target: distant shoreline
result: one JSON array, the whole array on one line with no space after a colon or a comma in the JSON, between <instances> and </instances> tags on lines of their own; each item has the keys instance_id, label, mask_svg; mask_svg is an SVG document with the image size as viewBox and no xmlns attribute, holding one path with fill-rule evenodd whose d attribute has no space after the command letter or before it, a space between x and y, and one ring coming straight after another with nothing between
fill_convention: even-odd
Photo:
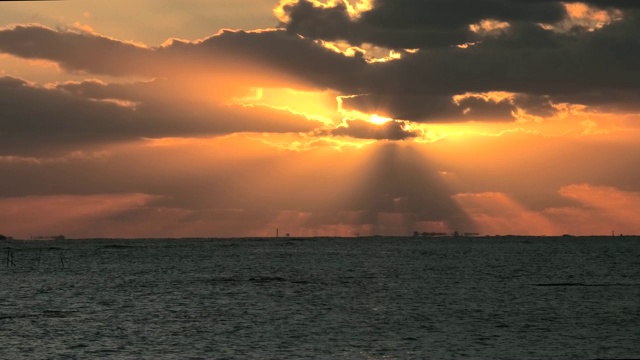
<instances>
[{"instance_id":1,"label":"distant shoreline","mask_svg":"<svg viewBox=\"0 0 640 360\"><path fill-rule=\"evenodd\" d=\"M379 239L433 240L471 240L494 239L548 239L619 239L640 238L640 235L627 235L623 234L621 235L490 235L456 236L449 235L443 236L417 236L381 235L359 236L311 236L307 237L303 236L277 237L148 237L126 238L90 237L55 239L31 239L11 238L0 240L0 244L4 243L19 242L49 242L86 241L179 241L197 240L199 241L232 240L258 240L262 241L277 240L300 241L325 240L356 240Z\"/></svg>"}]
</instances>

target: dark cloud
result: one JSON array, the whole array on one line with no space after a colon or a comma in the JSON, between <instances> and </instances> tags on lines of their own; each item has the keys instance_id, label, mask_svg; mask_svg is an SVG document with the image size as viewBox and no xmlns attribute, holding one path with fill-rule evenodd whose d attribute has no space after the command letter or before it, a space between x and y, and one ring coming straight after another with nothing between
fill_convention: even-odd
<instances>
[{"instance_id":1,"label":"dark cloud","mask_svg":"<svg viewBox=\"0 0 640 360\"><path fill-rule=\"evenodd\" d=\"M343 99L344 107L355 109L369 113L378 113L382 110L393 115L394 118L417 121L422 121L426 120L448 122L471 121L508 121L513 120L512 114L517 107L506 99L496 102L479 98L471 97L460 100L459 103L455 103L451 96L443 96L428 94L404 94L385 93L362 95Z\"/></svg>"},{"instance_id":2,"label":"dark cloud","mask_svg":"<svg viewBox=\"0 0 640 360\"><path fill-rule=\"evenodd\" d=\"M585 31L578 34L555 34L551 31L539 29L534 31L539 35L532 34L531 28L517 28L502 37L485 41L481 44L466 49L452 48L420 52L400 60L371 66L370 89L380 88L398 93L409 91L414 93L459 94L469 92L506 91L547 95L567 91L574 91L592 86L616 88L632 88L637 86L640 67L640 62L635 62L640 56L640 39L629 31L617 32L619 24L610 26L602 30L591 33ZM555 41L526 46L512 46L528 38L539 39L543 36L552 37Z\"/></svg>"},{"instance_id":3,"label":"dark cloud","mask_svg":"<svg viewBox=\"0 0 640 360\"><path fill-rule=\"evenodd\" d=\"M475 113L480 120L510 118L510 105L471 101L482 107L474 112L472 107L455 106L449 98L455 95L473 92L508 91L518 94L519 103L515 104L536 115L549 115L554 112L549 103L571 100L581 104L597 106L612 102L594 98L593 94L615 94L627 104L614 103L623 107L633 107L640 82L640 25L637 2L617 1L585 1L594 6L624 10L623 19L595 31L577 26L566 32L546 30L539 23L551 24L567 19L566 10L560 1L440 1L378 0L373 3L373 8L355 19L349 18L345 6L324 7L314 6L308 1L302 0L285 8L291 20L285 25L289 31L314 39L345 40L357 45L366 42L395 49L404 48L428 49L415 54L405 54L402 60L368 65L361 79L359 90L367 95L345 100L345 106L365 111L384 107L388 115L401 119L448 121L452 118L466 120L460 113L470 108L467 114ZM509 27L491 35L482 37L469 31L469 26L484 19L509 22ZM466 42L477 42L466 49L452 46ZM347 92L354 83L346 81L342 89Z\"/></svg>"},{"instance_id":4,"label":"dark cloud","mask_svg":"<svg viewBox=\"0 0 640 360\"><path fill-rule=\"evenodd\" d=\"M562 20L567 15L565 10L559 1L501 0L374 0L372 9L362 14L361 21L371 24L377 27L402 28L456 28L473 24L485 19L491 19L501 21L520 21L546 23L552 23Z\"/></svg>"},{"instance_id":5,"label":"dark cloud","mask_svg":"<svg viewBox=\"0 0 640 360\"><path fill-rule=\"evenodd\" d=\"M586 105L594 109L612 113L619 112L625 112L636 113L640 112L640 90L622 90L610 89L604 90L594 89L592 90L586 90L582 92L571 94L563 94L554 97L554 101L561 103L568 103L573 104Z\"/></svg>"},{"instance_id":6,"label":"dark cloud","mask_svg":"<svg viewBox=\"0 0 640 360\"><path fill-rule=\"evenodd\" d=\"M35 25L25 25L0 30L0 51L24 58L31 59L43 59L57 62L64 69L71 71L82 71L112 75L135 75L139 74L150 75L159 70L153 66L158 65L149 49L109 38L88 33L65 30L58 31Z\"/></svg>"},{"instance_id":7,"label":"dark cloud","mask_svg":"<svg viewBox=\"0 0 640 360\"><path fill-rule=\"evenodd\" d=\"M430 48L457 45L480 40L479 36L470 30L469 25L488 19L511 22L550 23L558 22L566 17L566 11L560 2L546 1L456 0L380 0L374 1L372 9L363 13L356 19L350 18L346 7L342 2L330 7L314 6L309 0L299 0L297 3L285 6L284 10L290 20L284 25L288 31L314 39L333 40L343 40L356 45L367 43L395 49Z\"/></svg>"},{"instance_id":8,"label":"dark cloud","mask_svg":"<svg viewBox=\"0 0 640 360\"><path fill-rule=\"evenodd\" d=\"M200 42L186 42L177 39L162 47L146 48L93 34L68 30L55 30L36 25L0 29L0 52L28 59L42 59L55 62L68 71L121 76L140 76L189 79L205 77L209 74L225 80L235 76L249 78L254 82L251 86L283 84L276 76L266 76L265 72L281 71L280 76L303 74L306 81L311 81L316 85L338 88L337 78L353 80L352 75L361 71L366 62L361 58L348 58L299 37L288 34L283 30L250 32L242 31L223 31Z\"/></svg>"},{"instance_id":9,"label":"dark cloud","mask_svg":"<svg viewBox=\"0 0 640 360\"><path fill-rule=\"evenodd\" d=\"M287 75L309 82L313 87L341 89L351 82L354 86L347 86L353 89L357 88L367 63L362 56L348 57L317 45L315 42L290 34L283 30L258 32L224 31L199 43L191 44L193 51L203 55L207 60L225 53L229 58L234 59L230 66L224 68L242 72L247 68L237 68L238 64L250 64L254 66L259 65L257 71L262 73L266 70L279 71L282 76ZM169 47L166 51L180 53L180 48L175 45ZM210 68L212 72L218 69Z\"/></svg>"},{"instance_id":10,"label":"dark cloud","mask_svg":"<svg viewBox=\"0 0 640 360\"><path fill-rule=\"evenodd\" d=\"M237 106L213 105L206 107L172 101L171 84L160 80L152 82L127 85L110 85L93 82L74 83L61 85L56 88L40 87L12 77L1 77L0 82L0 124L0 155L39 154L55 150L66 151L77 150L89 145L136 140L142 138L181 137L198 137L222 135L238 132L309 132L319 124L299 116L267 108L246 108Z\"/></svg>"},{"instance_id":11,"label":"dark cloud","mask_svg":"<svg viewBox=\"0 0 640 360\"><path fill-rule=\"evenodd\" d=\"M553 106L551 98L547 96L516 95L513 99L513 103L516 107L521 109L525 109L528 114L541 117L548 117L553 115L557 111Z\"/></svg>"},{"instance_id":12,"label":"dark cloud","mask_svg":"<svg viewBox=\"0 0 640 360\"><path fill-rule=\"evenodd\" d=\"M328 133L335 136L347 136L360 139L383 140L404 140L420 136L418 132L405 129L406 123L402 121L390 121L383 124L374 124L367 121L359 120L347 120L345 126L340 126Z\"/></svg>"}]
</instances>

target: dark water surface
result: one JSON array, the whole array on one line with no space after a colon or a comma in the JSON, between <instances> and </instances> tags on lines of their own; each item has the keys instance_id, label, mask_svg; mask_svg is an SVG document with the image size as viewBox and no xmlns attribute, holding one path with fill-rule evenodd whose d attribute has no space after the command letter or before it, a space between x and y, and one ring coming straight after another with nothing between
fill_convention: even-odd
<instances>
[{"instance_id":1,"label":"dark water surface","mask_svg":"<svg viewBox=\"0 0 640 360\"><path fill-rule=\"evenodd\" d=\"M362 238L356 239L115 240L17 241L0 243L0 358L92 358L293 359L308 358L331 359L587 359L640 358L640 238L546 238L504 237L467 239ZM6 265L7 246L13 249L13 264Z\"/></svg>"}]
</instances>

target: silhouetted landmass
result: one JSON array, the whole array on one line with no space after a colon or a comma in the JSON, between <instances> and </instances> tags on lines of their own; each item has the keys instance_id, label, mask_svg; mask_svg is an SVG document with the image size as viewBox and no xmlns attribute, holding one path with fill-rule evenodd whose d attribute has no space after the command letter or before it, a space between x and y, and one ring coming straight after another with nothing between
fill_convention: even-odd
<instances>
[{"instance_id":1,"label":"silhouetted landmass","mask_svg":"<svg viewBox=\"0 0 640 360\"><path fill-rule=\"evenodd\" d=\"M285 241L289 244L297 242L324 240L345 240L390 239L412 239L437 240L442 241L467 238L471 241L480 241L484 239L517 240L527 243L531 243L540 240L586 240L591 239L595 240L628 239L635 239L640 240L640 235L616 234L616 236L606 235L522 235L507 234L505 235L497 234L461 233L428 232L414 233L408 236L398 235L374 235L340 236L278 237L200 237L166 238L161 237L151 238L103 238L93 237L68 239L63 236L36 236L24 239L9 237L11 236L0 235L0 240L12 240L14 244L20 243L25 244L30 243L32 239L34 245L38 242L34 240L63 241L92 241L96 242L107 241L129 242L170 240L171 241L230 241L230 243L219 245L228 247L239 246L233 241ZM140 246L135 244L108 244L103 244L104 248L115 248L135 247ZM173 246L176 244L170 244L166 246Z\"/></svg>"}]
</instances>

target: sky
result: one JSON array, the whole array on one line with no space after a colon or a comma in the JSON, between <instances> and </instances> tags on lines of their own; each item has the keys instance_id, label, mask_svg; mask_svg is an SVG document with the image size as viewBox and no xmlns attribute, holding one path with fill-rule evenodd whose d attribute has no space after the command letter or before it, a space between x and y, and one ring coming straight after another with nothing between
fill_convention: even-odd
<instances>
[{"instance_id":1,"label":"sky","mask_svg":"<svg viewBox=\"0 0 640 360\"><path fill-rule=\"evenodd\" d=\"M640 2L621 0L329 0L70 0L45 2L0 2L0 233L18 238L64 234L67 238L232 237L297 236L409 235L417 232L478 233L482 235L589 235L640 234Z\"/></svg>"}]
</instances>

